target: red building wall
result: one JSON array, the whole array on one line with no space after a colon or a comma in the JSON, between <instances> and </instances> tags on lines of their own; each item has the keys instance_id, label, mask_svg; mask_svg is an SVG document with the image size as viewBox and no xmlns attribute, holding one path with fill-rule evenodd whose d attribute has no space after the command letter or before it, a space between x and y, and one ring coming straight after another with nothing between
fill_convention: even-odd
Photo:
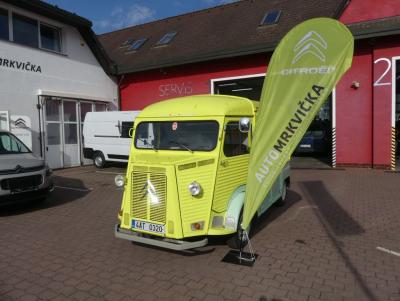
<instances>
[{"instance_id":1,"label":"red building wall","mask_svg":"<svg viewBox=\"0 0 400 301\"><path fill-rule=\"evenodd\" d=\"M400 43L396 43L392 38L387 38L384 40L379 40L376 44L373 54L374 76L373 88L374 98L374 106L373 108L374 112L373 121L374 125L373 138L373 151L374 165L378 167L382 165L390 165L390 147L386 147L391 144L391 121L393 112L392 109L392 86L394 82L392 76L392 72L395 67L395 62L393 65L393 57L400 57Z\"/></svg>"},{"instance_id":2,"label":"red building wall","mask_svg":"<svg viewBox=\"0 0 400 301\"><path fill-rule=\"evenodd\" d=\"M340 21L346 24L354 23L371 20L383 18L393 16L400 15L400 1L396 0L350 0L350 2L340 18Z\"/></svg>"},{"instance_id":3,"label":"red building wall","mask_svg":"<svg viewBox=\"0 0 400 301\"><path fill-rule=\"evenodd\" d=\"M120 88L121 94L121 110L140 110L152 103L166 99L188 95L207 94L211 93L211 79L265 73L267 63L269 56L265 54L245 58L221 60L216 62L211 62L164 69L161 69L124 76L121 80Z\"/></svg>"},{"instance_id":4,"label":"red building wall","mask_svg":"<svg viewBox=\"0 0 400 301\"><path fill-rule=\"evenodd\" d=\"M371 85L372 79L372 56L371 49L366 45L359 45L355 50L352 66L339 83L336 88L336 125L337 147L336 156L337 165L365 165L370 166L372 163L372 93ZM357 89L350 87L354 81L360 82L360 87Z\"/></svg>"}]
</instances>

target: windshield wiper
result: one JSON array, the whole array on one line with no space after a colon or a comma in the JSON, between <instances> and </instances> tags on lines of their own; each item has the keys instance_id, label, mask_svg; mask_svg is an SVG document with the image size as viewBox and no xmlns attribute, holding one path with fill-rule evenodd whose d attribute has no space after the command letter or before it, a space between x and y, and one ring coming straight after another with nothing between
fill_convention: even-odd
<instances>
[{"instance_id":1,"label":"windshield wiper","mask_svg":"<svg viewBox=\"0 0 400 301\"><path fill-rule=\"evenodd\" d=\"M169 141L169 143L173 143L178 145L193 153L193 152L189 147L184 144L177 141Z\"/></svg>"},{"instance_id":2,"label":"windshield wiper","mask_svg":"<svg viewBox=\"0 0 400 301\"><path fill-rule=\"evenodd\" d=\"M153 144L147 143L149 142L142 138L137 137L139 138L135 138L143 142L146 146L150 146L153 150L157 151L158 150Z\"/></svg>"}]
</instances>

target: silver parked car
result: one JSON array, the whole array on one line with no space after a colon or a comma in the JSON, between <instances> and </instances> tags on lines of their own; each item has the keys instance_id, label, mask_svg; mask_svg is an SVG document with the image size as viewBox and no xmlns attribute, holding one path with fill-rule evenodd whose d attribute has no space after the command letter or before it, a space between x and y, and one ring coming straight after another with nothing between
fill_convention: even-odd
<instances>
[{"instance_id":1,"label":"silver parked car","mask_svg":"<svg viewBox=\"0 0 400 301\"><path fill-rule=\"evenodd\" d=\"M9 131L0 130L0 204L10 203L27 200L44 199L53 188L52 175L52 170L45 164L44 160L39 158L32 154L28 147Z\"/></svg>"}]
</instances>

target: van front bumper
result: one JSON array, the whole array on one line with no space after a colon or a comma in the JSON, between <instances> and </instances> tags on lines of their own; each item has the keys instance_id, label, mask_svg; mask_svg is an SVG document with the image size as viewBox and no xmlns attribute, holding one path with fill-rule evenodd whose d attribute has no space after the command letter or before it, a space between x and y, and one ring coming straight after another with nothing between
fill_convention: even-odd
<instances>
[{"instance_id":1,"label":"van front bumper","mask_svg":"<svg viewBox=\"0 0 400 301\"><path fill-rule=\"evenodd\" d=\"M175 250L179 251L197 248L205 246L208 242L207 238L197 241L187 241L171 239L163 238L159 238L155 236L149 237L144 237L137 233L129 230L121 229L118 223L115 227L115 236L118 238L124 239L139 243L155 246L163 248Z\"/></svg>"}]
</instances>

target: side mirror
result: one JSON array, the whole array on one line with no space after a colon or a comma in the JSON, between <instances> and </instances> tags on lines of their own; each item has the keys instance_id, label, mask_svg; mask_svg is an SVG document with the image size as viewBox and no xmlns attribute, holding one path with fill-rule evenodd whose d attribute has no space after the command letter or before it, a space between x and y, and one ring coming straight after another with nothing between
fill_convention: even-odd
<instances>
[{"instance_id":1,"label":"side mirror","mask_svg":"<svg viewBox=\"0 0 400 301\"><path fill-rule=\"evenodd\" d=\"M250 131L250 129L251 123L250 118L246 117L239 119L239 131L243 133L246 133Z\"/></svg>"},{"instance_id":2,"label":"side mirror","mask_svg":"<svg viewBox=\"0 0 400 301\"><path fill-rule=\"evenodd\" d=\"M133 136L133 134L134 128L130 128L128 134L131 139Z\"/></svg>"}]
</instances>

